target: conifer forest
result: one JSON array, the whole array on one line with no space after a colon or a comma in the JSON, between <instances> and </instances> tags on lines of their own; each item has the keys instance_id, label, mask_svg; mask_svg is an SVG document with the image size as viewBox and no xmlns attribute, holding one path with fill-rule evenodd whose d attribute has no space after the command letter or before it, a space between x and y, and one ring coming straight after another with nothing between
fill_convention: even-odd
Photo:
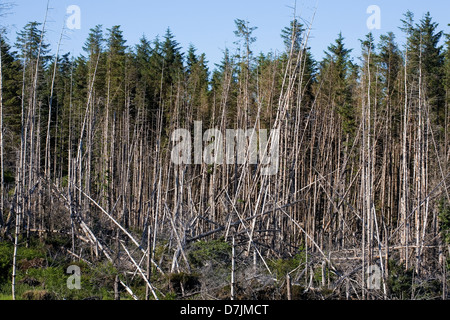
<instances>
[{"instance_id":1,"label":"conifer forest","mask_svg":"<svg viewBox=\"0 0 450 320\"><path fill-rule=\"evenodd\" d=\"M348 48L344 34L338 32L320 60L312 55L309 40L314 22L293 17L279 33L286 49L282 52L254 53L256 27L248 20L235 19L234 43L223 49L223 59L211 69L207 55L199 52L193 45L183 49L171 29L151 40L143 36L138 44L128 43L120 26L92 26L79 56L61 51L60 44L46 42L47 20L29 22L12 35L0 28L0 299L30 300L61 299L182 300L348 300L449 299L450 276L450 37L429 13L407 11L398 18L398 28L379 37L361 34L360 47ZM263 174L264 163L248 161L252 155L237 147L227 154L228 163L206 162L194 147L186 157L201 162L174 163L172 151L178 142L172 138L177 129L185 129L193 135L199 132L202 151L220 140L213 135L202 137L208 128L225 134L228 129L260 131L267 128L270 138L265 147L277 145L277 171L270 175ZM0 15L6 14L9 5L0 0ZM224 143L215 152L230 151ZM247 134L243 148L252 142Z\"/></svg>"}]
</instances>

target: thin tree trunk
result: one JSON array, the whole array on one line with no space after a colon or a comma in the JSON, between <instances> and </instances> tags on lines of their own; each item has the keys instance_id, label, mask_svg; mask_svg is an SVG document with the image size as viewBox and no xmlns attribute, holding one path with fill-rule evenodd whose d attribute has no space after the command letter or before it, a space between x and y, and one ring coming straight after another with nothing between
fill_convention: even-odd
<instances>
[{"instance_id":1,"label":"thin tree trunk","mask_svg":"<svg viewBox=\"0 0 450 320\"><path fill-rule=\"evenodd\" d=\"M233 235L232 242L232 256L231 275L231 287L230 285L231 291L231 300L235 300L235 238Z\"/></svg>"},{"instance_id":2,"label":"thin tree trunk","mask_svg":"<svg viewBox=\"0 0 450 320\"><path fill-rule=\"evenodd\" d=\"M16 217L15 235L14 242L13 260L12 277L12 300L16 300L16 280L17 260L17 254L19 243L21 216L19 213Z\"/></svg>"},{"instance_id":3,"label":"thin tree trunk","mask_svg":"<svg viewBox=\"0 0 450 320\"><path fill-rule=\"evenodd\" d=\"M407 68L408 64L408 52L406 52L404 72L405 106L404 104L403 121L403 131L402 154L402 183L401 206L401 224L402 230L401 239L401 243L404 248L402 251L401 260L406 262L406 270L408 267L408 255L409 255L407 246L408 242L408 230L409 226L408 221L408 190L409 186L408 159L407 145L408 129L408 124L409 112L408 105L409 101L408 96Z\"/></svg>"}]
</instances>

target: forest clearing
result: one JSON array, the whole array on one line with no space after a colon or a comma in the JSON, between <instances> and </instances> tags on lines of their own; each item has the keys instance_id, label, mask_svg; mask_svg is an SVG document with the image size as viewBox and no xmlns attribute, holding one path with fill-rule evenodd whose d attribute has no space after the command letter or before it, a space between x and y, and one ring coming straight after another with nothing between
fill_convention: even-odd
<instances>
[{"instance_id":1,"label":"forest clearing","mask_svg":"<svg viewBox=\"0 0 450 320\"><path fill-rule=\"evenodd\" d=\"M398 22L407 43L398 43L392 31L377 39L370 33L361 36L360 48L348 48L341 32L328 47L322 60L314 60L308 43L314 23L295 16L280 33L285 46L284 52L253 53L256 27L246 20L235 19L235 43L223 51L223 60L211 71L206 56L192 45L184 52L169 27L164 36L149 40L144 36L137 45L128 44L119 25L109 27L93 26L80 56L61 52L60 45L66 31L63 27L59 43L46 43L47 19L27 23L12 40L0 23L0 300L215 300L444 300L449 299L450 243L450 34L444 34L428 12L417 18L408 10ZM10 9L0 0L0 16ZM351 59L351 52L358 52L359 61Z\"/></svg>"}]
</instances>

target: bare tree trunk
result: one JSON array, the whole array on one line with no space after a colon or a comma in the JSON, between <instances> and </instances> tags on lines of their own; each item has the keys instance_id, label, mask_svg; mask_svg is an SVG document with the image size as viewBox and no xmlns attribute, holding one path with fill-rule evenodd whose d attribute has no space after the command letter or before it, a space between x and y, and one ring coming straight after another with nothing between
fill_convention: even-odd
<instances>
[{"instance_id":1,"label":"bare tree trunk","mask_svg":"<svg viewBox=\"0 0 450 320\"><path fill-rule=\"evenodd\" d=\"M289 273L286 276L286 283L287 295L287 299L288 301L292 300L291 287L291 277Z\"/></svg>"},{"instance_id":2,"label":"bare tree trunk","mask_svg":"<svg viewBox=\"0 0 450 320\"><path fill-rule=\"evenodd\" d=\"M45 153L45 173L46 179L50 180L51 155L50 150L51 150L50 146L51 132L50 127L51 129L52 110L53 98L55 79L57 70L59 54L60 46L64 32L64 27L63 27L58 44L56 55L55 59L51 85L51 89L49 103L48 119L47 126L46 140Z\"/></svg>"},{"instance_id":3,"label":"bare tree trunk","mask_svg":"<svg viewBox=\"0 0 450 320\"><path fill-rule=\"evenodd\" d=\"M235 238L233 235L232 242L232 256L231 275L231 287L230 285L231 291L231 300L235 300Z\"/></svg>"},{"instance_id":4,"label":"bare tree trunk","mask_svg":"<svg viewBox=\"0 0 450 320\"><path fill-rule=\"evenodd\" d=\"M406 52L405 60L404 73L405 97L405 101L403 117L403 131L402 154L402 183L401 206L401 215L400 226L402 229L401 234L401 238L402 250L401 261L406 261L406 270L408 267L408 256L409 254L407 246L408 244L408 231L409 227L408 218L408 190L409 186L408 157L407 141L408 133L408 125L409 111L408 106L409 102L408 95L407 69L408 63L408 52Z\"/></svg>"},{"instance_id":5,"label":"bare tree trunk","mask_svg":"<svg viewBox=\"0 0 450 320\"><path fill-rule=\"evenodd\" d=\"M12 300L16 300L16 279L17 259L17 252L19 244L20 227L21 219L21 215L17 213L16 218L15 234L14 243L13 259L12 278Z\"/></svg>"}]
</instances>

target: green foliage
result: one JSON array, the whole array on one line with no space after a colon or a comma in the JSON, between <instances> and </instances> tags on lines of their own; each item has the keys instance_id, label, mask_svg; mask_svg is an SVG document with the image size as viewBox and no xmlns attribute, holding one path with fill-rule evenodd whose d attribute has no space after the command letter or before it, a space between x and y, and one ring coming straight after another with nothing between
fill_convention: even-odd
<instances>
[{"instance_id":1,"label":"green foliage","mask_svg":"<svg viewBox=\"0 0 450 320\"><path fill-rule=\"evenodd\" d=\"M35 291L32 290L24 292L22 296L23 300L55 300L55 298L53 294L52 293L45 290L37 290Z\"/></svg>"},{"instance_id":2,"label":"green foliage","mask_svg":"<svg viewBox=\"0 0 450 320\"><path fill-rule=\"evenodd\" d=\"M447 92L450 91L450 34L445 34L445 45L444 66L444 85ZM450 95L447 95L447 103L449 103L450 101Z\"/></svg>"},{"instance_id":3,"label":"green foliage","mask_svg":"<svg viewBox=\"0 0 450 320\"><path fill-rule=\"evenodd\" d=\"M177 83L180 79L180 77L183 73L183 56L179 43L175 39L175 37L169 28L165 32L164 40L161 45L161 55L163 59L163 67L164 71L163 76L163 87L167 90L173 85ZM168 94L168 92L165 93Z\"/></svg>"},{"instance_id":4,"label":"green foliage","mask_svg":"<svg viewBox=\"0 0 450 320\"><path fill-rule=\"evenodd\" d=\"M337 112L340 116L342 120L342 126L344 134L352 136L355 132L356 128L356 121L354 104L352 92L352 88L354 85L355 76L357 73L357 68L352 62L350 56L352 50L345 47L343 34L339 33L337 38L334 43L330 45L325 53L325 58L321 63L319 84L322 79L326 81L330 84L324 87L325 94L328 98L332 97Z\"/></svg>"},{"instance_id":5,"label":"green foliage","mask_svg":"<svg viewBox=\"0 0 450 320\"><path fill-rule=\"evenodd\" d=\"M189 251L188 256L189 261L192 265L196 267L200 267L204 266L206 262L218 263L219 264L228 263L231 258L231 251L233 247L222 238L217 240L201 241L194 243Z\"/></svg>"},{"instance_id":6,"label":"green foliage","mask_svg":"<svg viewBox=\"0 0 450 320\"><path fill-rule=\"evenodd\" d=\"M0 45L2 64L2 91L3 117L4 125L8 123L9 134L4 135L5 143L4 141L5 154L14 152L14 146L18 143L21 126L20 110L21 80L21 67L20 62L17 58L16 53L12 51L10 45L7 44L2 31L0 31ZM8 184L14 182L14 170L7 165L4 172L5 183Z\"/></svg>"},{"instance_id":7,"label":"green foliage","mask_svg":"<svg viewBox=\"0 0 450 320\"><path fill-rule=\"evenodd\" d=\"M281 36L283 40L287 52L291 52L291 47L294 52L299 52L302 46L303 36L305 29L302 23L301 23L296 19L291 21L289 27L285 27L282 31Z\"/></svg>"},{"instance_id":8,"label":"green foliage","mask_svg":"<svg viewBox=\"0 0 450 320\"><path fill-rule=\"evenodd\" d=\"M439 207L439 224L443 240L448 244L450 244L450 204L444 199L443 198L440 202Z\"/></svg>"},{"instance_id":9,"label":"green foliage","mask_svg":"<svg viewBox=\"0 0 450 320\"><path fill-rule=\"evenodd\" d=\"M62 239L54 239L49 243L42 244L32 239L31 243L29 248L19 246L17 255L16 298L28 300L59 300L63 299L70 300L79 300L91 297L96 297L107 300L114 298L114 280L118 270L109 263L99 262L94 265L89 265L85 262L81 261L71 261L67 260L62 257L57 258L58 254L55 254L59 247L56 243ZM7 242L2 242L0 245L0 299L11 300L11 295L13 245ZM67 281L71 275L66 272L68 267L72 265L80 266L81 276L81 290L67 288ZM146 288L142 283L138 283L135 281L131 282Z\"/></svg>"},{"instance_id":10,"label":"green foliage","mask_svg":"<svg viewBox=\"0 0 450 320\"><path fill-rule=\"evenodd\" d=\"M399 299L410 299L413 287L413 279L414 271L411 269L405 270L405 267L393 260L389 260L389 274L387 282L388 286L390 289L391 294L395 297Z\"/></svg>"},{"instance_id":11,"label":"green foliage","mask_svg":"<svg viewBox=\"0 0 450 320\"><path fill-rule=\"evenodd\" d=\"M432 109L436 124L442 126L445 122L445 99L444 80L445 76L444 71L444 60L443 47L440 42L444 32L437 30L439 24L434 22L429 12L425 14L418 24L414 23L414 14L409 11L405 15L402 30L407 34L408 60L408 72L412 77L410 81L418 81L420 75L422 75L422 82L425 86L427 93L427 100Z\"/></svg>"},{"instance_id":12,"label":"green foliage","mask_svg":"<svg viewBox=\"0 0 450 320\"><path fill-rule=\"evenodd\" d=\"M45 262L46 255L44 246L40 245L33 246L28 248L19 246L17 252L17 267L19 274L22 269L25 273L26 271L34 266L42 266ZM0 245L0 286L11 282L12 272L13 256L14 248L12 243L6 242L2 242Z\"/></svg>"},{"instance_id":13,"label":"green foliage","mask_svg":"<svg viewBox=\"0 0 450 320\"><path fill-rule=\"evenodd\" d=\"M248 21L240 19L236 19L235 21L236 29L234 32L235 36L240 39L241 42L245 49L245 59L249 59L252 52L250 48L251 44L255 42L257 38L253 36L253 32L258 28L256 27L250 27L250 23Z\"/></svg>"},{"instance_id":14,"label":"green foliage","mask_svg":"<svg viewBox=\"0 0 450 320\"><path fill-rule=\"evenodd\" d=\"M47 55L49 52L49 45L41 41L42 35L42 31L40 28L42 24L35 21L26 24L24 28L17 35L16 46L20 51L20 57L29 61L35 61L39 55L41 62L47 63L49 59L51 57Z\"/></svg>"},{"instance_id":15,"label":"green foliage","mask_svg":"<svg viewBox=\"0 0 450 320\"><path fill-rule=\"evenodd\" d=\"M171 289L174 290L175 293L180 294L183 292L196 290L200 287L199 276L195 274L190 274L182 272L178 273L173 273L168 275L168 277Z\"/></svg>"},{"instance_id":16,"label":"green foliage","mask_svg":"<svg viewBox=\"0 0 450 320\"><path fill-rule=\"evenodd\" d=\"M93 28L90 29L90 32L84 46L83 45L83 50L88 53L88 54L92 59L90 60L96 59L97 56L102 52L104 40L102 26L98 25Z\"/></svg>"},{"instance_id":17,"label":"green foliage","mask_svg":"<svg viewBox=\"0 0 450 320\"><path fill-rule=\"evenodd\" d=\"M450 204L444 199L442 199L439 205L439 224L441 236L442 238L446 244L450 244ZM450 270L450 256L447 256L447 261L446 265L448 270Z\"/></svg>"},{"instance_id":18,"label":"green foliage","mask_svg":"<svg viewBox=\"0 0 450 320\"><path fill-rule=\"evenodd\" d=\"M306 257L304 253L300 252L291 258L287 259L278 259L270 260L269 263L269 267L276 275L279 280L284 278L290 272L297 268L301 264L305 262L306 261Z\"/></svg>"},{"instance_id":19,"label":"green foliage","mask_svg":"<svg viewBox=\"0 0 450 320\"><path fill-rule=\"evenodd\" d=\"M12 300L12 295L10 294L4 294L0 293L0 301L8 301Z\"/></svg>"},{"instance_id":20,"label":"green foliage","mask_svg":"<svg viewBox=\"0 0 450 320\"><path fill-rule=\"evenodd\" d=\"M414 299L419 300L435 300L439 299L439 301L442 297L442 285L440 281L436 279L429 279L431 280L422 281L419 283L413 286L414 290Z\"/></svg>"},{"instance_id":21,"label":"green foliage","mask_svg":"<svg viewBox=\"0 0 450 320\"><path fill-rule=\"evenodd\" d=\"M68 275L66 275L65 270L61 267L48 267L46 268L32 268L27 271L27 276L32 277L45 284L45 288L50 291L55 293L56 296L62 297L63 293L65 292L67 288L66 283Z\"/></svg>"},{"instance_id":22,"label":"green foliage","mask_svg":"<svg viewBox=\"0 0 450 320\"><path fill-rule=\"evenodd\" d=\"M8 278L11 273L10 271L12 268L13 248L11 244L6 242L2 242L4 243L0 243L0 285L4 283Z\"/></svg>"},{"instance_id":23,"label":"green foliage","mask_svg":"<svg viewBox=\"0 0 450 320\"><path fill-rule=\"evenodd\" d=\"M163 299L164 300L168 300L168 301L172 300L176 300L177 298L177 294L174 292L170 292L168 293L167 293Z\"/></svg>"}]
</instances>

